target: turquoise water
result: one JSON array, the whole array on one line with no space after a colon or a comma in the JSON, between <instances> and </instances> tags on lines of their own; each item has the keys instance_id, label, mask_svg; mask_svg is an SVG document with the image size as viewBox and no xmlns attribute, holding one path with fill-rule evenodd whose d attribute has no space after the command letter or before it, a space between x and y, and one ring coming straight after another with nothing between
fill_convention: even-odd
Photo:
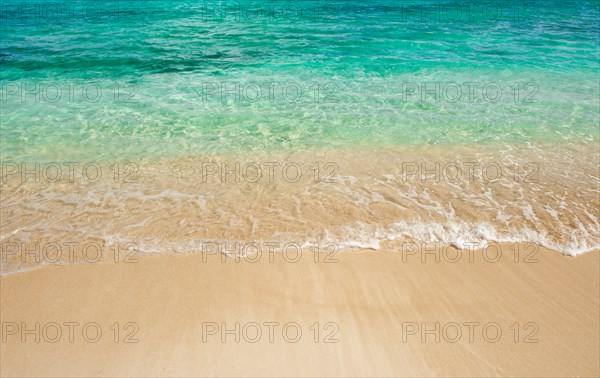
<instances>
[{"instance_id":1,"label":"turquoise water","mask_svg":"<svg viewBox=\"0 0 600 378\"><path fill-rule=\"evenodd\" d=\"M288 1L284 2L224 1L58 1L2 1L0 54L2 91L1 148L0 158L14 160L77 159L116 159L155 156L191 155L217 151L299 150L314 148L338 148L473 144L508 144L534 142L599 143L600 10L598 1L495 1L487 2L403 1Z\"/></svg>"}]
</instances>

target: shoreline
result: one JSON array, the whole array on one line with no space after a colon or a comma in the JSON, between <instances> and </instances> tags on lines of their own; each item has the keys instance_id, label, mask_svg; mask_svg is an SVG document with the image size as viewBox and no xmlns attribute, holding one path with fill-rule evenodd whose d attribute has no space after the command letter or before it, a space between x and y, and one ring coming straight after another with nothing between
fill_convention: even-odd
<instances>
[{"instance_id":1,"label":"shoreline","mask_svg":"<svg viewBox=\"0 0 600 378\"><path fill-rule=\"evenodd\" d=\"M263 148L198 150L188 149L184 151L174 151L170 154L146 155L134 155L128 158L118 155L109 158L102 155L77 155L66 158L62 155L34 159L28 155L15 159L1 158L2 162L31 163L49 163L92 162L107 166L117 162L132 162L141 165L145 163L154 165L167 164L179 161L203 161L212 159L253 158L274 158L280 161L286 157L308 155L330 157L338 155L343 157L347 157L357 153L376 154L397 154L408 156L417 153L416 157L442 155L450 150L456 150L460 153L467 154L486 154L490 155L501 152L551 152L554 157L558 148L562 153L575 154L595 154L594 158L599 159L599 154L595 147L597 143L592 140L576 140L562 139L560 140L522 140L501 142L497 141L459 141L433 143L425 142L413 144L372 144L307 146L274 147L270 149Z\"/></svg>"},{"instance_id":2,"label":"shoreline","mask_svg":"<svg viewBox=\"0 0 600 378\"><path fill-rule=\"evenodd\" d=\"M414 255L406 261L398 251L366 251L337 254L335 263L314 262L313 256L291 263L278 256L271 262L265 259L256 262L227 260L195 254L154 256L134 264L104 264L49 267L0 278L3 331L1 374L5 376L170 376L299 376L376 376L444 376L460 374L474 376L597 376L599 372L599 296L600 251L593 252L572 258L542 249L533 263L507 258L491 263L484 260L448 262L422 261ZM72 344L64 323L75 323ZM23 321L30 332L21 343ZM103 332L100 340L92 343L97 327ZM57 323L63 335L55 344L57 327L50 323ZM272 343L267 336L270 323L274 327ZM39 323L39 342L35 343L35 323ZM82 327L97 323L87 330L87 340L83 336ZM494 332L499 329L503 335L496 341ZM295 342L297 328L303 333Z\"/></svg>"},{"instance_id":3,"label":"shoreline","mask_svg":"<svg viewBox=\"0 0 600 378\"><path fill-rule=\"evenodd\" d=\"M342 254L387 253L392 252L400 257L402 263L418 262L425 263L453 263L464 262L473 263L477 261L492 264L497 263L501 260L508 260L517 263L536 263L540 253L551 253L573 258L589 254L600 253L600 248L593 248L574 255L552 249L527 241L499 242L486 240L482 243L466 242L467 246L463 249L455 243L423 242L409 242L395 243L391 241L384 242L380 245L370 247L351 245L346 246L342 249L336 243L307 243L272 241L223 241L210 240L199 242L194 250L184 251L144 251L137 249L136 243L119 243L111 245L99 244L84 244L83 250L93 248L95 253L77 255L73 253L68 255L61 250L47 251L28 251L18 248L14 251L18 257L25 259L19 268L10 267L5 271L8 259L14 255L12 246L3 242L0 266L0 277L7 277L24 274L45 269L53 269L70 266L87 266L121 264L136 264L145 260L163 257L176 257L196 256L204 263L217 260L221 263L230 262L235 265L241 262L254 263L265 261L270 264L278 260L289 263L295 263L303 260L322 261L326 263L334 261ZM38 259L37 264L30 263L31 258ZM77 250L73 248L70 252Z\"/></svg>"},{"instance_id":4,"label":"shoreline","mask_svg":"<svg viewBox=\"0 0 600 378\"><path fill-rule=\"evenodd\" d=\"M82 163L75 171L63 172L62 180L54 180L56 165L41 165L36 169L15 165L3 166L1 220L2 259L5 269L21 269L19 254L47 249L67 251L74 242L79 252L91 243L102 248L115 244L132 244L142 252L185 252L196 249L198 241L246 242L251 241L277 241L320 244L334 243L341 249L400 249L403 243L453 244L464 249L470 242L482 247L489 242L530 242L571 256L599 248L597 169L598 151L571 149L538 156L536 150L490 151L475 148L469 151L431 149L418 154L408 151L299 152L291 154L194 158L143 162L122 162L115 164Z\"/></svg>"}]
</instances>

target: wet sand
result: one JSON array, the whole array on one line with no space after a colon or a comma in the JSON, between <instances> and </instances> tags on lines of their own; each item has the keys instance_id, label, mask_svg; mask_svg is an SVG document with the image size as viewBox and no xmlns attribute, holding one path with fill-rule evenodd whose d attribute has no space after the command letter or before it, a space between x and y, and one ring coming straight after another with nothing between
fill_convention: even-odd
<instances>
[{"instance_id":1,"label":"wet sand","mask_svg":"<svg viewBox=\"0 0 600 378\"><path fill-rule=\"evenodd\" d=\"M367 251L340 253L326 264L322 255L303 255L295 264L276 254L271 263L265 255L257 261L222 259L220 255L164 254L132 263L108 263L42 267L36 270L1 277L2 354L0 372L5 377L40 376L484 376L599 376L599 290L600 254L596 251L572 258L542 248L531 258L522 253L516 258L509 245L502 245L502 257L493 263L480 253L461 255L456 263L447 262L449 254L435 262L436 254L408 254L397 251ZM71 343L68 322L74 322Z\"/></svg>"},{"instance_id":2,"label":"wet sand","mask_svg":"<svg viewBox=\"0 0 600 378\"><path fill-rule=\"evenodd\" d=\"M501 242L532 242L572 256L599 247L598 210L600 206L598 191L598 152L583 146L515 146L498 151L488 146L460 147L450 149L437 147L384 150L337 151L331 150L232 156L199 156L128 162L82 163L71 172L65 164L53 163L21 165L14 163L6 168L0 187L0 240L2 244L2 274L35 268L46 260L59 260L64 263L85 260L84 255L89 246L89 259L95 259L94 249L109 249L113 245L130 245L145 253L187 252L201 250L203 242L235 242L270 241L321 244L334 243L341 249L397 249L407 242L453 243L465 247L467 243L475 243L482 247L490 240ZM46 258L24 258L24 251L36 250ZM56 166L62 166L61 180L54 180ZM67 243L76 244L72 257Z\"/></svg>"}]
</instances>

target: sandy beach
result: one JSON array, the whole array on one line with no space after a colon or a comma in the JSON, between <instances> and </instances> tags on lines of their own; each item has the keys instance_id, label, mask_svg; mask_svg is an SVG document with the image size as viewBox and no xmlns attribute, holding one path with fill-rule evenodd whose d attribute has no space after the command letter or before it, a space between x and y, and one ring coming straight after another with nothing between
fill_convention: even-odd
<instances>
[{"instance_id":1,"label":"sandy beach","mask_svg":"<svg viewBox=\"0 0 600 378\"><path fill-rule=\"evenodd\" d=\"M152 256L135 263L107 263L44 267L33 271L1 277L2 377L44 376L480 376L599 376L599 251L571 258L542 248L534 254L514 253L515 245L502 244L501 255L461 251L367 251L339 253L325 261L325 254L306 254L292 260L279 254L237 260L219 255L177 254Z\"/></svg>"},{"instance_id":2,"label":"sandy beach","mask_svg":"<svg viewBox=\"0 0 600 378\"><path fill-rule=\"evenodd\" d=\"M115 0L91 1L1 0L0 19L0 377L600 377L600 9L598 0L455 2L376 0L279 1Z\"/></svg>"}]
</instances>

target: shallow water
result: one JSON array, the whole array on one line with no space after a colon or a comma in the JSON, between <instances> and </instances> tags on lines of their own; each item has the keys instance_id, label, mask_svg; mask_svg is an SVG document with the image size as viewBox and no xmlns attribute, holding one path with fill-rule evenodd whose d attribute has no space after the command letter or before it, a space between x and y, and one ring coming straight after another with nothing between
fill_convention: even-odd
<instances>
[{"instance_id":1,"label":"shallow water","mask_svg":"<svg viewBox=\"0 0 600 378\"><path fill-rule=\"evenodd\" d=\"M527 4L518 1L466 2L457 7L455 2L410 1L406 2L311 1L259 3L247 1L204 2L182 1L101 2L81 1L54 2L4 1L2 9L2 159L28 160L82 158L104 159L201 154L210 151L251 151L362 146L402 146L468 143L508 144L531 141L598 143L599 6L595 1L549 1Z\"/></svg>"}]
</instances>

